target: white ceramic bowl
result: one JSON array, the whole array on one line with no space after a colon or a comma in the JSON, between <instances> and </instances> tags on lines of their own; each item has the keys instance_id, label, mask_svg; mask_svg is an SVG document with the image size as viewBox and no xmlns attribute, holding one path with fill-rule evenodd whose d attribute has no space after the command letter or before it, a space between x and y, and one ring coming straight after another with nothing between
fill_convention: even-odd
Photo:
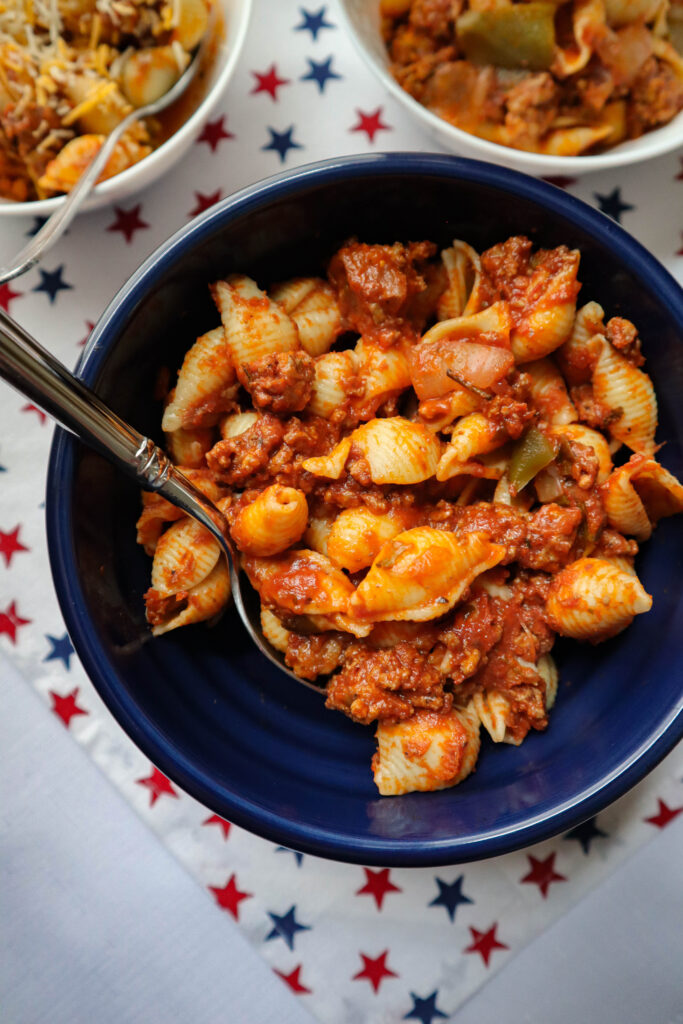
<instances>
[{"instance_id":1,"label":"white ceramic bowl","mask_svg":"<svg viewBox=\"0 0 683 1024\"><path fill-rule=\"evenodd\" d=\"M143 160L97 186L83 205L82 210L91 210L114 203L143 188L164 174L186 153L221 97L235 68L246 34L253 0L218 0L223 19L223 37L209 66L202 98L187 120L162 144ZM0 216L50 216L64 200L60 195L49 199L19 203L0 199Z\"/></svg>"},{"instance_id":2,"label":"white ceramic bowl","mask_svg":"<svg viewBox=\"0 0 683 1024\"><path fill-rule=\"evenodd\" d=\"M521 151L484 140L453 126L424 107L405 91L390 74L388 57L380 31L379 0L340 0L340 5L348 31L363 58L386 88L444 148L459 155L485 160L540 176L574 174L625 166L658 156L683 145L683 110L667 125L649 132L637 139L627 141L602 154L570 157L559 157Z\"/></svg>"}]
</instances>

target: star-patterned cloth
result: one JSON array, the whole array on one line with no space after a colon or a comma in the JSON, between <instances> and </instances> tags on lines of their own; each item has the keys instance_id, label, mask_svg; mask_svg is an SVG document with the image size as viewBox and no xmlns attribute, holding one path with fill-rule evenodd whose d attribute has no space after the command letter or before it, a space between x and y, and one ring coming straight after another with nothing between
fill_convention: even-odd
<instances>
[{"instance_id":1,"label":"star-patterned cloth","mask_svg":"<svg viewBox=\"0 0 683 1024\"><path fill-rule=\"evenodd\" d=\"M0 650L14 661L51 711L205 890L216 909L238 925L279 977L317 1019L330 1024L417 1021L428 1024L451 1018L461 1003L514 954L614 870L623 859L683 814L683 756L675 751L632 792L594 818L541 845L486 862L435 869L382 869L331 863L261 840L198 804L146 760L113 720L83 671L69 639L51 586L44 535L44 481L52 425L40 410L0 384ZM162 181L113 207L79 218L39 267L0 288L0 304L60 358L72 366L104 306L145 257L174 230L236 189L286 167L345 153L436 148L365 68L343 32L336 3L256 0L249 36L229 90L182 163ZM619 222L643 242L679 279L683 279L683 158L674 154L624 171L552 180ZM2 220L0 264L11 257L40 226L38 218Z\"/></svg>"}]
</instances>

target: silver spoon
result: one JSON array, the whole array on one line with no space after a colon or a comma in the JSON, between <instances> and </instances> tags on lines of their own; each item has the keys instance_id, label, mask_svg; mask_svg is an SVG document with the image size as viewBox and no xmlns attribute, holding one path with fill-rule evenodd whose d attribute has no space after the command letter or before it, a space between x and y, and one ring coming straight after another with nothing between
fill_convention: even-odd
<instances>
[{"instance_id":1,"label":"silver spoon","mask_svg":"<svg viewBox=\"0 0 683 1024\"><path fill-rule=\"evenodd\" d=\"M218 542L228 562L233 598L242 622L259 651L289 677L319 693L321 688L299 677L285 665L283 657L263 637L258 609L250 609L244 601L237 567L239 558L231 539L227 522L220 510L173 465L167 455L148 438L139 433L105 405L95 394L0 308L0 377L83 441L137 481L144 489L154 491L206 527Z\"/></svg>"},{"instance_id":2,"label":"silver spoon","mask_svg":"<svg viewBox=\"0 0 683 1024\"><path fill-rule=\"evenodd\" d=\"M210 33L207 29L204 40L196 50L188 66L175 84L156 101L135 109L118 124L107 137L101 148L58 208L28 243L14 258L10 263L0 268L0 285L25 273L35 265L46 250L54 244L68 227L94 186L120 138L134 121L159 113L178 99L194 79L201 64Z\"/></svg>"}]
</instances>

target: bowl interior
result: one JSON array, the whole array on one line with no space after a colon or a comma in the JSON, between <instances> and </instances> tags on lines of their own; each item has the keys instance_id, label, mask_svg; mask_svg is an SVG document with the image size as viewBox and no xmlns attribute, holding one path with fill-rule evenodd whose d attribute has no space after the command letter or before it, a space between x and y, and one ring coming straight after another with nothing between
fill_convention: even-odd
<instances>
[{"instance_id":1,"label":"bowl interior","mask_svg":"<svg viewBox=\"0 0 683 1024\"><path fill-rule=\"evenodd\" d=\"M324 709L322 698L282 676L253 650L235 613L230 610L215 628L192 627L152 640L145 627L142 596L149 585L150 561L135 543L135 521L140 507L137 489L102 459L61 434L52 455L47 515L53 571L68 628L94 684L131 736L161 769L219 814L291 847L365 863L404 864L449 862L499 853L568 827L618 795L658 760L674 742L671 723L680 707L683 549L683 531L676 520L664 520L640 556L638 569L655 607L617 639L594 648L562 643L556 648L561 677L558 700L547 733L530 735L520 749L484 742L477 772L455 790L379 799L371 777L372 731ZM673 472L683 476L683 351L676 321L682 314L680 290L643 250L600 215L553 188L512 173L466 161L407 156L295 174L288 182L257 187L211 211L151 258L110 308L94 332L81 373L109 405L139 429L160 440L160 405L151 398L160 365L176 368L195 337L218 322L206 284L232 271L246 271L262 285L297 274L324 273L326 260L352 233L368 242L431 239L445 247L457 236L482 249L515 233L527 234L539 245L567 244L582 249L580 302L597 299L609 314L629 317L639 326L660 402L661 459ZM643 278L653 267L662 280Z\"/></svg>"},{"instance_id":2,"label":"bowl interior","mask_svg":"<svg viewBox=\"0 0 683 1024\"><path fill-rule=\"evenodd\" d=\"M380 0L340 0L340 6L350 33L362 55L387 89L405 107L448 149L461 155L475 157L540 175L571 173L584 173L638 162L670 151L683 143L683 110L667 124L636 139L628 140L602 153L573 157L560 157L512 149L473 135L452 125L427 109L402 88L393 77L389 68L390 62L380 29Z\"/></svg>"}]
</instances>

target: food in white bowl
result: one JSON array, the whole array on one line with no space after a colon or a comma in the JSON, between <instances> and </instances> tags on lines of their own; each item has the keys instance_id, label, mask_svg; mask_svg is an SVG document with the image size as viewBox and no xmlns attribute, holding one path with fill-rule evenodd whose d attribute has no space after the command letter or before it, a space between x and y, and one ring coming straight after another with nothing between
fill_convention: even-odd
<instances>
[{"instance_id":1,"label":"food in white bowl","mask_svg":"<svg viewBox=\"0 0 683 1024\"><path fill-rule=\"evenodd\" d=\"M389 89L449 148L465 155L479 156L541 174L583 171L626 164L666 152L683 142L683 4L651 0L562 0L558 3L505 0L501 2L425 0L341 0L351 31L364 56Z\"/></svg>"},{"instance_id":2,"label":"food in white bowl","mask_svg":"<svg viewBox=\"0 0 683 1024\"><path fill-rule=\"evenodd\" d=\"M120 142L85 208L95 207L117 200L154 180L180 158L211 111L232 73L247 27L251 0L154 0L150 3L84 0L59 0L57 4L34 3L30 23L19 0L11 0L0 12L0 214L49 214L61 200L59 195L69 191L110 130L131 111L170 89L189 62L191 53L200 42L205 42L204 67L186 94L159 117L136 123Z\"/></svg>"},{"instance_id":3,"label":"food in white bowl","mask_svg":"<svg viewBox=\"0 0 683 1024\"><path fill-rule=\"evenodd\" d=\"M172 458L225 513L244 570L260 598L262 633L298 677L326 684L326 706L376 730L377 750L372 761L374 781L383 796L448 788L462 782L476 766L482 726L495 743L521 744L531 730L546 730L559 679L551 653L556 635L596 643L610 639L653 605L634 568L634 557L660 518L683 512L683 485L656 460L657 403L634 324L587 300L578 305L580 251L563 245L534 251L530 239L518 235L479 253L460 239L440 253L432 242L384 245L349 242L331 256L327 278L297 277L263 290L248 275L233 274L210 287L222 322L195 340L166 399L161 426ZM215 618L229 603L231 582L217 542L206 529L156 494L144 494L137 539L154 559L144 605L155 636Z\"/></svg>"}]
</instances>

